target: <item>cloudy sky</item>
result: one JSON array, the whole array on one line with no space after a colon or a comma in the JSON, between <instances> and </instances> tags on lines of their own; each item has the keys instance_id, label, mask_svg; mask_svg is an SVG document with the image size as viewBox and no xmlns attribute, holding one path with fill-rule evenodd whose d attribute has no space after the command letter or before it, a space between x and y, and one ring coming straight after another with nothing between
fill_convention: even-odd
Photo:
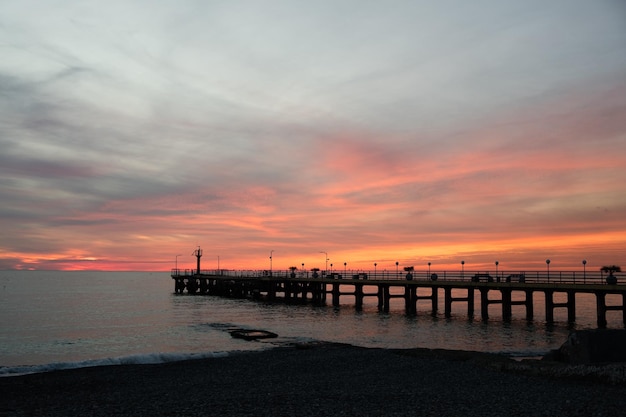
<instances>
[{"instance_id":1,"label":"cloudy sky","mask_svg":"<svg viewBox=\"0 0 626 417\"><path fill-rule=\"evenodd\" d=\"M357 268L395 268L395 264L448 268L485 269L499 259L501 269L542 269L548 257L554 269L581 268L582 258L594 269L608 263L626 266L626 4L623 0L433 1L258 1L142 0L74 1L2 0L0 14L0 269L72 269L161 270L195 266L191 253L200 245L204 251L203 266L227 268L268 268L273 250L273 269L324 267L325 251L333 264Z\"/></svg>"}]
</instances>

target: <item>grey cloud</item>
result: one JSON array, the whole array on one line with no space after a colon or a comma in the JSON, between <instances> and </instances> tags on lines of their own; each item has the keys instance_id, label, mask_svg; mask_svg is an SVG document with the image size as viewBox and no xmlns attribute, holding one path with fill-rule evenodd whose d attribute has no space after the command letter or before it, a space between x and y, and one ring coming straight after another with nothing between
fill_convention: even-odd
<instances>
[{"instance_id":1,"label":"grey cloud","mask_svg":"<svg viewBox=\"0 0 626 417\"><path fill-rule=\"evenodd\" d=\"M16 239L39 239L29 231L38 228L66 228L82 239L93 231L129 240L139 218L156 231L155 219L213 214L232 218L268 213L258 224L237 227L219 224L197 224L201 232L216 232L221 240L245 236L262 241L269 226L297 244L302 228L310 239L341 238L337 230L348 231L359 239L382 239L387 228L400 226L394 238L409 240L408 235L437 236L486 228L481 202L462 201L462 192L499 174L503 188L510 179L488 166L505 155L526 160L536 152L562 152L574 157L597 148L610 155L621 139L623 96L619 90L609 101L597 91L617 86L626 64L625 33L617 3L573 1L519 3L491 1L441 3L425 2L274 2L249 4L185 2L169 5L151 3L149 18L144 12L147 3L114 1L99 5L85 3L71 9L43 4L37 6L48 18L33 20L27 3L16 3L3 18L6 59L0 62L0 216L8 220ZM529 219L520 207L546 201L512 193L488 204L509 215L493 218L502 225ZM341 209L324 200L323 207L312 207L322 193L359 183L365 191L327 197L349 200L363 215L336 225ZM353 168L341 170L343 148L330 146L348 136L353 138L349 152L357 152ZM485 154L484 168L455 171L468 154ZM398 187L367 186L378 178L405 175L408 179ZM544 226L556 218L554 212L537 211L535 225ZM593 218L587 208L566 213L569 217ZM376 216L367 211L387 201L394 203ZM311 216L327 219L322 226L309 226ZM430 221L437 211L450 214L445 221ZM526 173L516 165L506 172L523 178ZM425 168L437 174L435 179L419 178ZM581 106L588 110L589 121L580 120ZM599 198L599 203L615 208L622 205ZM61 242L33 243L50 249ZM560 204L581 204L577 196ZM22 72L13 62L29 62ZM587 137L572 139L574 133L583 131ZM19 227L29 230L28 236L19 236ZM557 181L546 183L551 187L563 186ZM579 178L563 177L573 185ZM567 139L549 140L557 134Z\"/></svg>"}]
</instances>

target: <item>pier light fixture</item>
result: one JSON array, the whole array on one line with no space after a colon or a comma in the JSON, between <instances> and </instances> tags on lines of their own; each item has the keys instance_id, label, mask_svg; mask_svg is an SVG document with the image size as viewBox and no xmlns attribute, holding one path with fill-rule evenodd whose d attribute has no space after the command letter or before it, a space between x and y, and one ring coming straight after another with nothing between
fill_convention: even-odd
<instances>
[{"instance_id":1,"label":"pier light fixture","mask_svg":"<svg viewBox=\"0 0 626 417\"><path fill-rule=\"evenodd\" d=\"M431 274L431 262L428 262L428 275L430 278Z\"/></svg>"},{"instance_id":2,"label":"pier light fixture","mask_svg":"<svg viewBox=\"0 0 626 417\"><path fill-rule=\"evenodd\" d=\"M583 282L586 283L586 266L587 262L586 260L582 260L583 268Z\"/></svg>"},{"instance_id":3,"label":"pier light fixture","mask_svg":"<svg viewBox=\"0 0 626 417\"><path fill-rule=\"evenodd\" d=\"M330 264L331 270L330 268L331 275L333 271L333 263Z\"/></svg>"},{"instance_id":4,"label":"pier light fixture","mask_svg":"<svg viewBox=\"0 0 626 417\"><path fill-rule=\"evenodd\" d=\"M328 263L329 259L328 257L328 253L324 251L320 251L319 253L321 253L325 254L325 271L329 270L328 269Z\"/></svg>"},{"instance_id":5,"label":"pier light fixture","mask_svg":"<svg viewBox=\"0 0 626 417\"><path fill-rule=\"evenodd\" d=\"M374 263L375 270L374 271L374 279L376 279L376 273L377 263Z\"/></svg>"},{"instance_id":6,"label":"pier light fixture","mask_svg":"<svg viewBox=\"0 0 626 417\"><path fill-rule=\"evenodd\" d=\"M198 249L193 252L192 255L196 256L197 260L197 268L196 266L197 272L195 273L199 275L201 271L201 265L200 258L202 257L203 253L202 249L198 245Z\"/></svg>"},{"instance_id":7,"label":"pier light fixture","mask_svg":"<svg viewBox=\"0 0 626 417\"><path fill-rule=\"evenodd\" d=\"M498 275L498 269L499 261L495 261L496 275L496 279Z\"/></svg>"},{"instance_id":8,"label":"pier light fixture","mask_svg":"<svg viewBox=\"0 0 626 417\"><path fill-rule=\"evenodd\" d=\"M399 275L398 268L399 265L399 262L397 261L395 262L396 268L396 277L397 275L396 279Z\"/></svg>"},{"instance_id":9,"label":"pier light fixture","mask_svg":"<svg viewBox=\"0 0 626 417\"><path fill-rule=\"evenodd\" d=\"M346 276L347 266L347 262L344 262L344 277Z\"/></svg>"},{"instance_id":10,"label":"pier light fixture","mask_svg":"<svg viewBox=\"0 0 626 417\"><path fill-rule=\"evenodd\" d=\"M464 267L465 261L463 260L461 261L462 269L461 277L463 280L464 276Z\"/></svg>"},{"instance_id":11,"label":"pier light fixture","mask_svg":"<svg viewBox=\"0 0 626 417\"><path fill-rule=\"evenodd\" d=\"M270 277L272 274L272 270L273 254L274 250L272 250L271 249L269 258L270 260Z\"/></svg>"},{"instance_id":12,"label":"pier light fixture","mask_svg":"<svg viewBox=\"0 0 626 417\"><path fill-rule=\"evenodd\" d=\"M546 259L547 271L547 276L549 282L550 276L550 261L551 263L550 259Z\"/></svg>"}]
</instances>

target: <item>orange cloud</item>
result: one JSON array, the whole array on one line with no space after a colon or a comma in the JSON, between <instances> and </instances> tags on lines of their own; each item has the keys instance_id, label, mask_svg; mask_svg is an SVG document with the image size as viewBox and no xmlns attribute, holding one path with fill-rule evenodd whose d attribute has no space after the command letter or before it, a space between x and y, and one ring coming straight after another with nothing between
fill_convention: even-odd
<instances>
[{"instance_id":1,"label":"orange cloud","mask_svg":"<svg viewBox=\"0 0 626 417\"><path fill-rule=\"evenodd\" d=\"M167 270L173 266L176 254L182 267L195 265L191 252L200 244L205 250L205 265L215 268L218 255L222 268L268 268L270 250L274 250L274 268L323 266L325 250L334 265L368 269L377 261L381 268L394 269L395 264L425 266L429 261L438 268L457 268L461 259L470 268L489 268L496 259L512 268L542 267L546 257L552 258L556 268L578 268L583 257L593 264L624 263L626 198L626 122L624 118L626 88L619 86L597 95L573 94L540 106L536 103L509 113L500 112L455 132L426 137L419 132L404 133L362 132L352 129L325 134L298 147L292 144L269 156L264 154L238 164L231 161L201 167L199 175L186 174L187 183L161 191L156 187L144 193L86 200L80 205L65 205L74 198L71 192L52 189L15 189L14 197L33 199L42 194L46 202L25 213L17 207L10 212L20 218L21 230L6 229L15 239L2 239L2 268L74 269L126 269Z\"/></svg>"}]
</instances>

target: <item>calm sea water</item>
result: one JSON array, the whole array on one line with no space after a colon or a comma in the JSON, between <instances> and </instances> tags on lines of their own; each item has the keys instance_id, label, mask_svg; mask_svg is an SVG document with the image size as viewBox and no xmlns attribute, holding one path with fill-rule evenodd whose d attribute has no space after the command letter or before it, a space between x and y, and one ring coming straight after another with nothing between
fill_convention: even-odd
<instances>
[{"instance_id":1,"label":"calm sea water","mask_svg":"<svg viewBox=\"0 0 626 417\"><path fill-rule=\"evenodd\" d=\"M577 299L577 324L568 326L565 308L555 310L555 324L545 325L542 294L535 294L535 322L526 322L523 306L513 306L513 321L504 324L497 304L490 307L490 320L486 323L480 320L480 303L477 298L475 318L468 320L465 303L453 303L452 318L443 317L443 293L440 297L440 314L433 318L430 313L430 301L418 302L418 315L406 316L402 299L393 299L390 313L378 312L375 298L369 296L362 311L356 312L349 297L341 297L341 307L273 304L249 300L174 294L174 284L168 273L114 272L0 271L0 376L55 369L123 363L150 363L219 355L234 351L265 349L299 341L321 340L348 343L364 347L405 348L421 347L501 352L514 356L537 356L561 345L572 328L595 328L595 298L581 295ZM279 338L253 342L232 338L228 329L263 329L277 333ZM609 327L623 328L620 315L608 313Z\"/></svg>"}]
</instances>

